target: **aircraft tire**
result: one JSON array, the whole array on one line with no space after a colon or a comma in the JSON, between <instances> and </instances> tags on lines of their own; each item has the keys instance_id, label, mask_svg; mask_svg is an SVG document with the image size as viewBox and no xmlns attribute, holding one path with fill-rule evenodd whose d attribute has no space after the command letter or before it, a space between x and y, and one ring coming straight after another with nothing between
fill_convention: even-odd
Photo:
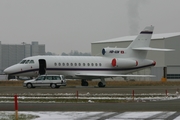
<instances>
[{"instance_id":1,"label":"aircraft tire","mask_svg":"<svg viewBox=\"0 0 180 120\"><path fill-rule=\"evenodd\" d=\"M84 86L88 86L88 82L86 81L84 84Z\"/></svg>"},{"instance_id":2,"label":"aircraft tire","mask_svg":"<svg viewBox=\"0 0 180 120\"><path fill-rule=\"evenodd\" d=\"M33 88L33 85L31 83L27 83L26 87L30 89L31 88Z\"/></svg>"},{"instance_id":3,"label":"aircraft tire","mask_svg":"<svg viewBox=\"0 0 180 120\"><path fill-rule=\"evenodd\" d=\"M98 85L98 87L105 87L105 85L101 82L99 82Z\"/></svg>"},{"instance_id":4,"label":"aircraft tire","mask_svg":"<svg viewBox=\"0 0 180 120\"><path fill-rule=\"evenodd\" d=\"M89 85L87 81L83 79L81 83L81 86L88 86Z\"/></svg>"},{"instance_id":5,"label":"aircraft tire","mask_svg":"<svg viewBox=\"0 0 180 120\"><path fill-rule=\"evenodd\" d=\"M51 87L52 89L57 88L57 85L53 83L52 82Z\"/></svg>"},{"instance_id":6,"label":"aircraft tire","mask_svg":"<svg viewBox=\"0 0 180 120\"><path fill-rule=\"evenodd\" d=\"M88 86L88 82L86 81L81 84L83 86Z\"/></svg>"}]
</instances>

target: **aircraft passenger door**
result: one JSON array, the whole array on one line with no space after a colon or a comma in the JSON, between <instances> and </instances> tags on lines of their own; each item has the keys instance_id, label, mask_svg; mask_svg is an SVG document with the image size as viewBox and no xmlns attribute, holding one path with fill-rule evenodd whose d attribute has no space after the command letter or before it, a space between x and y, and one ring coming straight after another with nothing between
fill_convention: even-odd
<instances>
[{"instance_id":1,"label":"aircraft passenger door","mask_svg":"<svg viewBox=\"0 0 180 120\"><path fill-rule=\"evenodd\" d=\"M39 59L39 74L41 75L46 74L46 61L43 59Z\"/></svg>"}]
</instances>

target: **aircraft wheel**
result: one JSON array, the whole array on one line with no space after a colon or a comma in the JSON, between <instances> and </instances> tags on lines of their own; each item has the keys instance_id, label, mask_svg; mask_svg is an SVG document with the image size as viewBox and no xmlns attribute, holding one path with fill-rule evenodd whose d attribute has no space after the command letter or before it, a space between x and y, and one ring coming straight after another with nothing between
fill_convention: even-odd
<instances>
[{"instance_id":1,"label":"aircraft wheel","mask_svg":"<svg viewBox=\"0 0 180 120\"><path fill-rule=\"evenodd\" d=\"M101 82L99 82L98 85L100 87L105 87L105 85Z\"/></svg>"},{"instance_id":2,"label":"aircraft wheel","mask_svg":"<svg viewBox=\"0 0 180 120\"><path fill-rule=\"evenodd\" d=\"M88 86L88 82L86 82L88 81L84 82L84 86Z\"/></svg>"},{"instance_id":3,"label":"aircraft wheel","mask_svg":"<svg viewBox=\"0 0 180 120\"><path fill-rule=\"evenodd\" d=\"M80 85L84 86L88 86L88 82L84 82Z\"/></svg>"},{"instance_id":4,"label":"aircraft wheel","mask_svg":"<svg viewBox=\"0 0 180 120\"><path fill-rule=\"evenodd\" d=\"M83 79L81 83L82 86L88 86L88 82L87 81Z\"/></svg>"},{"instance_id":5,"label":"aircraft wheel","mask_svg":"<svg viewBox=\"0 0 180 120\"><path fill-rule=\"evenodd\" d=\"M26 87L29 88L33 88L33 85L31 83L27 83Z\"/></svg>"},{"instance_id":6,"label":"aircraft wheel","mask_svg":"<svg viewBox=\"0 0 180 120\"><path fill-rule=\"evenodd\" d=\"M54 88L52 89L57 88L57 85L53 83L52 85L51 83L51 88Z\"/></svg>"}]
</instances>

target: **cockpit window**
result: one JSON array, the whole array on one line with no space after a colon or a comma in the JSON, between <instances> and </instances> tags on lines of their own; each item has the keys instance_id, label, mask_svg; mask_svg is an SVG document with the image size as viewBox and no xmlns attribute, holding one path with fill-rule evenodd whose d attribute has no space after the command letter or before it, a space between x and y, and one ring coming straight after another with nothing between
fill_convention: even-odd
<instances>
[{"instance_id":1,"label":"cockpit window","mask_svg":"<svg viewBox=\"0 0 180 120\"><path fill-rule=\"evenodd\" d=\"M34 63L34 60L30 60L29 64L30 62L30 64Z\"/></svg>"},{"instance_id":2,"label":"cockpit window","mask_svg":"<svg viewBox=\"0 0 180 120\"><path fill-rule=\"evenodd\" d=\"M19 63L22 64L23 64L27 61L25 60L23 60Z\"/></svg>"},{"instance_id":3,"label":"cockpit window","mask_svg":"<svg viewBox=\"0 0 180 120\"><path fill-rule=\"evenodd\" d=\"M34 60L23 60L19 63L22 64L33 64L34 62Z\"/></svg>"},{"instance_id":4,"label":"cockpit window","mask_svg":"<svg viewBox=\"0 0 180 120\"><path fill-rule=\"evenodd\" d=\"M30 60L26 60L25 64L28 64Z\"/></svg>"}]
</instances>

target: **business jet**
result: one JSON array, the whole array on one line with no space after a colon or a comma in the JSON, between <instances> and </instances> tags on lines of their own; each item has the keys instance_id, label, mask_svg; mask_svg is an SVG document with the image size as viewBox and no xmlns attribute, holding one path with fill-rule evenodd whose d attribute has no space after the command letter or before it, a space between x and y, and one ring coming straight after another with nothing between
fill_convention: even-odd
<instances>
[{"instance_id":1,"label":"business jet","mask_svg":"<svg viewBox=\"0 0 180 120\"><path fill-rule=\"evenodd\" d=\"M151 39L151 38L154 28L153 26L147 26L140 33L134 41L126 48L113 48L107 47L102 49L102 52L103 56L34 56L25 58L19 63L9 67L4 70L4 73L17 76L24 76L35 77L39 75L46 74L54 74L59 75L61 74L65 76L69 79L81 79L81 85L84 86L88 86L87 78L88 79L100 79L100 82L98 84L99 87L105 87L106 83L105 82L105 78L120 77L129 77L127 76L136 77L153 77L153 75L132 75L131 73L145 68L155 66L156 62L153 60L146 59L147 52L148 50L163 51L172 51L172 49L163 49L153 48L149 47Z\"/></svg>"}]
</instances>

